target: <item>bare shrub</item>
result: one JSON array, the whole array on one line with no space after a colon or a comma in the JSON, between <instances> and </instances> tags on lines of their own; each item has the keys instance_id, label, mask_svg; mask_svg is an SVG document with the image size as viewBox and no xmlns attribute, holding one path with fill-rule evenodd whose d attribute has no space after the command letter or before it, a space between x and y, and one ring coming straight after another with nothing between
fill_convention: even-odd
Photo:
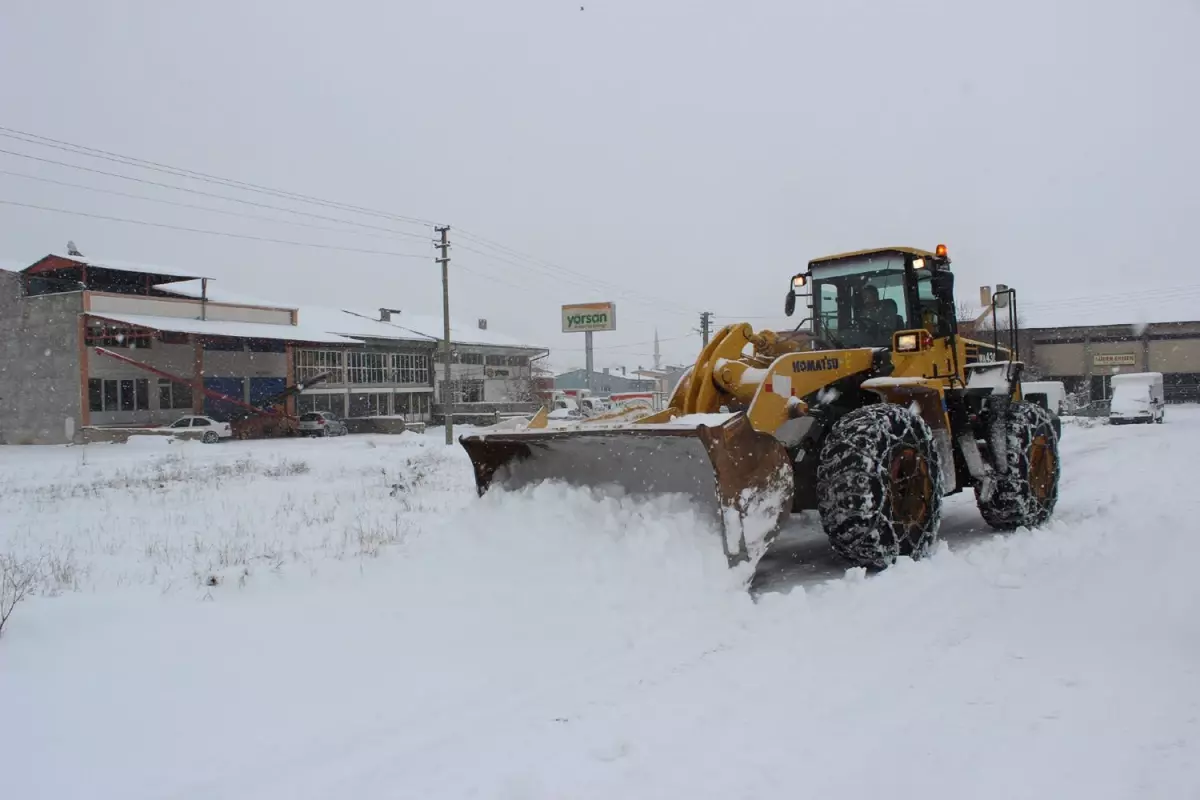
<instances>
[{"instance_id":1,"label":"bare shrub","mask_svg":"<svg viewBox=\"0 0 1200 800\"><path fill-rule=\"evenodd\" d=\"M268 477L282 477L306 474L310 472L310 468L306 461L298 460L285 459L275 464L268 467L263 470L263 474Z\"/></svg>"},{"instance_id":2,"label":"bare shrub","mask_svg":"<svg viewBox=\"0 0 1200 800\"><path fill-rule=\"evenodd\" d=\"M403 519L398 513L393 516L390 526L387 522L380 520L368 520L362 517L357 520L354 530L359 555L373 558L378 556L385 547L394 545L403 544L410 534L411 527L407 519Z\"/></svg>"},{"instance_id":3,"label":"bare shrub","mask_svg":"<svg viewBox=\"0 0 1200 800\"><path fill-rule=\"evenodd\" d=\"M37 561L21 560L11 554L2 554L0 558L0 636L16 606L35 590L40 572L40 565Z\"/></svg>"}]
</instances>

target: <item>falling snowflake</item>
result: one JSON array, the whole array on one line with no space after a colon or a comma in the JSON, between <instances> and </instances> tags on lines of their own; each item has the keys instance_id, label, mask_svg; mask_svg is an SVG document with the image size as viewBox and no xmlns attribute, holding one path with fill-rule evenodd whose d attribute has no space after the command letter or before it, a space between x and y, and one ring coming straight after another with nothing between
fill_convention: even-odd
<instances>
[{"instance_id":1,"label":"falling snowflake","mask_svg":"<svg viewBox=\"0 0 1200 800\"><path fill-rule=\"evenodd\" d=\"M817 395L817 400L819 405L828 405L836 401L840 396L840 392L834 388L827 388L819 391Z\"/></svg>"}]
</instances>

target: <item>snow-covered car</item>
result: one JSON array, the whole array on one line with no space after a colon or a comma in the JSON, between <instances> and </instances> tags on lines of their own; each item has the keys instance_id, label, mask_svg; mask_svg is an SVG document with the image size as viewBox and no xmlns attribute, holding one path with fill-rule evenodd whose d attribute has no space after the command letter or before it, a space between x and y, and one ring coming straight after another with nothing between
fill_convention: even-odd
<instances>
[{"instance_id":1,"label":"snow-covered car","mask_svg":"<svg viewBox=\"0 0 1200 800\"><path fill-rule=\"evenodd\" d=\"M318 411L305 413L299 417L298 430L301 436L338 436L348 434L347 425L330 412Z\"/></svg>"},{"instance_id":2,"label":"snow-covered car","mask_svg":"<svg viewBox=\"0 0 1200 800\"><path fill-rule=\"evenodd\" d=\"M1130 373L1114 375L1111 379L1112 394L1109 415L1110 424L1137 423L1162 423L1165 416L1164 379L1162 373L1152 372Z\"/></svg>"},{"instance_id":3,"label":"snow-covered car","mask_svg":"<svg viewBox=\"0 0 1200 800\"><path fill-rule=\"evenodd\" d=\"M206 416L184 416L164 428L174 432L181 438L196 438L205 443L215 443L222 439L232 438L233 434L231 425L226 422L221 422Z\"/></svg>"}]
</instances>

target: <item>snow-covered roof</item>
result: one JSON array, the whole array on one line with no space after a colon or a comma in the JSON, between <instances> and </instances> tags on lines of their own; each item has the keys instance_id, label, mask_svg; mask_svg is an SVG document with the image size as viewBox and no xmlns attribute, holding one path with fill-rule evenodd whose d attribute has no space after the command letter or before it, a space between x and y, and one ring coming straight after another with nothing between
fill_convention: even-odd
<instances>
[{"instance_id":1,"label":"snow-covered roof","mask_svg":"<svg viewBox=\"0 0 1200 800\"><path fill-rule=\"evenodd\" d=\"M83 265L116 271L161 276L169 276L190 279L197 279L211 276L199 275L196 270L169 266L144 264L112 259L52 252L47 256L71 261Z\"/></svg>"},{"instance_id":2,"label":"snow-covered roof","mask_svg":"<svg viewBox=\"0 0 1200 800\"><path fill-rule=\"evenodd\" d=\"M443 319L439 316L423 315L405 311L392 313L390 323L379 320L378 314L363 310L341 309L313 306L299 306L299 320L303 323L317 326L334 333L358 337L399 339L425 341L441 341L443 334ZM451 341L458 345L474 345L536 350L545 348L527 343L498 332L480 329L451 319Z\"/></svg>"},{"instance_id":3,"label":"snow-covered roof","mask_svg":"<svg viewBox=\"0 0 1200 800\"><path fill-rule=\"evenodd\" d=\"M1140 291L1064 298L1047 298L1040 296L1018 295L1018 311L1021 327L1027 329L1105 327L1200 321L1200 291L1185 288L1174 292L1167 290ZM983 308L973 305L961 310L963 319L972 320L983 313ZM997 319L1007 319L1008 309L998 309ZM990 325L990 313L985 322Z\"/></svg>"},{"instance_id":4,"label":"snow-covered roof","mask_svg":"<svg viewBox=\"0 0 1200 800\"><path fill-rule=\"evenodd\" d=\"M185 318L102 312L89 312L90 316L114 322L161 331L223 337L249 338L318 343L353 344L358 343L353 339L326 332L312 325L290 325L232 321L204 320Z\"/></svg>"},{"instance_id":5,"label":"snow-covered roof","mask_svg":"<svg viewBox=\"0 0 1200 800\"><path fill-rule=\"evenodd\" d=\"M288 304L230 292L209 282L207 299L218 302L297 309L299 324L348 337L412 341L442 341L443 323L440 316L415 314L407 311L393 312L390 323L380 320L378 310L343 309L321 306ZM547 348L525 342L496 331L486 330L452 319L451 324L451 337L454 344L487 346L531 350L542 350ZM194 298L201 297L201 284L199 280L155 286L161 291Z\"/></svg>"},{"instance_id":6,"label":"snow-covered roof","mask_svg":"<svg viewBox=\"0 0 1200 800\"><path fill-rule=\"evenodd\" d=\"M211 302L290 310L295 308L294 304L252 296L226 290L215 280L209 279L206 293L200 279L191 280L154 285L155 289L162 292L192 299L200 299L204 297Z\"/></svg>"}]
</instances>

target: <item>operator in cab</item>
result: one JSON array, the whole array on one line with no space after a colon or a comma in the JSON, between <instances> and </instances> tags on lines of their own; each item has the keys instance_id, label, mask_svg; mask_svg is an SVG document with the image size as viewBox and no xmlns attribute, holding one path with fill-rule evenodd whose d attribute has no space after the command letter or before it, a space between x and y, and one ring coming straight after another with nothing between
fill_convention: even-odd
<instances>
[{"instance_id":1,"label":"operator in cab","mask_svg":"<svg viewBox=\"0 0 1200 800\"><path fill-rule=\"evenodd\" d=\"M895 301L880 299L878 288L871 284L864 284L861 290L862 305L857 318L860 330L872 336L889 336L903 324L897 312Z\"/></svg>"}]
</instances>

